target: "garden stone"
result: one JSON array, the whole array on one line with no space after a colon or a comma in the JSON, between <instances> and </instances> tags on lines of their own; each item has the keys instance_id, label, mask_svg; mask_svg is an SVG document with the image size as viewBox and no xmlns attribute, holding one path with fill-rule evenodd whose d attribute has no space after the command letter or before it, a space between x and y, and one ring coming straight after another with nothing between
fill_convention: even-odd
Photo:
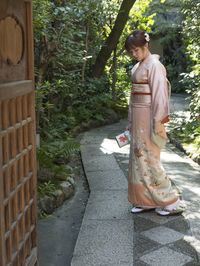
<instances>
[{"instance_id":1,"label":"garden stone","mask_svg":"<svg viewBox=\"0 0 200 266\"><path fill-rule=\"evenodd\" d=\"M65 198L64 192L60 189L58 190L56 190L53 194L56 206L57 207L61 206Z\"/></svg>"},{"instance_id":2,"label":"garden stone","mask_svg":"<svg viewBox=\"0 0 200 266\"><path fill-rule=\"evenodd\" d=\"M38 172L38 180L44 181L48 181L53 179L55 175L55 174L51 172L53 171L47 168L41 168Z\"/></svg>"},{"instance_id":3,"label":"garden stone","mask_svg":"<svg viewBox=\"0 0 200 266\"><path fill-rule=\"evenodd\" d=\"M38 203L39 208L43 210L45 213L49 214L53 212L53 211L56 207L55 201L52 197L45 195L44 197L39 200L39 205Z\"/></svg>"},{"instance_id":4,"label":"garden stone","mask_svg":"<svg viewBox=\"0 0 200 266\"><path fill-rule=\"evenodd\" d=\"M63 181L60 185L61 188L64 193L65 199L68 199L74 192L74 188L72 184L70 182L66 181L64 183Z\"/></svg>"},{"instance_id":5,"label":"garden stone","mask_svg":"<svg viewBox=\"0 0 200 266\"><path fill-rule=\"evenodd\" d=\"M73 177L71 176L66 180L73 185L74 186L75 186L75 182Z\"/></svg>"}]
</instances>

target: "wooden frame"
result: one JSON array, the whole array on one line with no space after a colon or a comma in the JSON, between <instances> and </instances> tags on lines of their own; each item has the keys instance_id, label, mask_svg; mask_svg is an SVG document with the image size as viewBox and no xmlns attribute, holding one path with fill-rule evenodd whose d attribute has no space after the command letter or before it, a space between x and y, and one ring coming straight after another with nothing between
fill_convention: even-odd
<instances>
[{"instance_id":1,"label":"wooden frame","mask_svg":"<svg viewBox=\"0 0 200 266\"><path fill-rule=\"evenodd\" d=\"M24 27L24 45L26 52L22 63L26 68L26 72L18 78L19 71L17 69L25 69L20 66L6 66L8 73L4 82L0 82L0 266L34 266L38 264L37 259L36 227L37 217L36 184L37 183L36 172L35 127L35 104L33 62L33 43L32 20L32 2L21 0L11 1L3 0L0 6L10 16L11 10L15 16L16 3L20 8L24 8L25 17L20 18ZM2 63L0 67L4 67L6 63ZM16 69L16 74L12 73ZM11 78L9 79L9 72Z\"/></svg>"}]
</instances>

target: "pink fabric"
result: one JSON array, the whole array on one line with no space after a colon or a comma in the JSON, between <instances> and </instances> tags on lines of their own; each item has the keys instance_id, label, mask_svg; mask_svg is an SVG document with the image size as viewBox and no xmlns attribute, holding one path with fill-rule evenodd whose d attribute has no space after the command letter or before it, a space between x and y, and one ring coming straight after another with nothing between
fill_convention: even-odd
<instances>
[{"instance_id":1,"label":"pink fabric","mask_svg":"<svg viewBox=\"0 0 200 266\"><path fill-rule=\"evenodd\" d=\"M149 83L149 89L152 95L135 95L131 94L129 108L129 123L132 140L131 141L129 166L128 187L128 200L136 206L145 207L153 207L166 206L178 200L178 191L172 187L171 182L164 169L160 161L160 148L152 142L151 137L152 129L156 133L165 138L166 138L166 133L164 124L160 123L169 116L169 107L168 88L166 76L166 71L164 67L160 62L158 55L149 55L145 60L136 64L132 70L132 79L133 83ZM146 93L148 87L144 86Z\"/></svg>"}]
</instances>

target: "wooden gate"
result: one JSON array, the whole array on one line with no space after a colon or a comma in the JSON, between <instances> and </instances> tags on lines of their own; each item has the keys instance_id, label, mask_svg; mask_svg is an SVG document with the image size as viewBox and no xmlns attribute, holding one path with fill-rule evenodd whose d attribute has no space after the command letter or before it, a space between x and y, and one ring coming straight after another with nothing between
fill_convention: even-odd
<instances>
[{"instance_id":1,"label":"wooden gate","mask_svg":"<svg viewBox=\"0 0 200 266\"><path fill-rule=\"evenodd\" d=\"M35 148L35 112L33 66L32 2L28 0L1 0L0 3L0 266L19 266L28 265L32 266L37 264L36 227L36 171Z\"/></svg>"}]
</instances>

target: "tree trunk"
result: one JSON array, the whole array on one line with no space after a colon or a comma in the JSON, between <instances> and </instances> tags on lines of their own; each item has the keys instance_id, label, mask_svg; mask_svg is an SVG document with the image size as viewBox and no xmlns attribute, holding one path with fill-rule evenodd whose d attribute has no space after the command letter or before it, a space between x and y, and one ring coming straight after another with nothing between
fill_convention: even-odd
<instances>
[{"instance_id":1,"label":"tree trunk","mask_svg":"<svg viewBox=\"0 0 200 266\"><path fill-rule=\"evenodd\" d=\"M111 70L112 74L112 83L111 87L112 91L112 100L114 100L115 102L116 98L116 89L117 75L117 71L116 73L117 69L117 48L115 48L113 52L113 61Z\"/></svg>"},{"instance_id":2,"label":"tree trunk","mask_svg":"<svg viewBox=\"0 0 200 266\"><path fill-rule=\"evenodd\" d=\"M113 28L111 32L102 47L98 55L97 56L95 64L94 64L92 72L93 76L97 78L101 76L103 72L108 59L109 59L113 50L116 46L125 26L128 19L129 12L136 0L123 0Z\"/></svg>"},{"instance_id":3,"label":"tree trunk","mask_svg":"<svg viewBox=\"0 0 200 266\"><path fill-rule=\"evenodd\" d=\"M87 24L86 27L86 31L85 46L85 52L83 60L82 73L82 83L86 82L85 81L85 73L87 61L88 52L89 40L89 24Z\"/></svg>"},{"instance_id":4,"label":"tree trunk","mask_svg":"<svg viewBox=\"0 0 200 266\"><path fill-rule=\"evenodd\" d=\"M47 53L47 43L46 36L42 35L44 36L41 36L40 41L40 52L38 66L39 66L38 69L38 75L36 81L37 82L42 83L46 78L47 70L48 66Z\"/></svg>"}]
</instances>

